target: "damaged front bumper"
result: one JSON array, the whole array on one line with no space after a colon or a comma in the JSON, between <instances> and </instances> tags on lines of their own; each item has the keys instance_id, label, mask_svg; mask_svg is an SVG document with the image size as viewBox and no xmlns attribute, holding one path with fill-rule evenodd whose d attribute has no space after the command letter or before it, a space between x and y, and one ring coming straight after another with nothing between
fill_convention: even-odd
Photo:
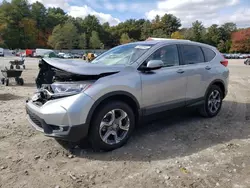
<instances>
[{"instance_id":1,"label":"damaged front bumper","mask_svg":"<svg viewBox=\"0 0 250 188\"><path fill-rule=\"evenodd\" d=\"M27 118L32 127L48 136L70 141L76 142L82 139L87 136L89 126L86 122L87 116L90 109L94 102L92 98L87 95L83 93L75 95L57 99L47 101L46 103L41 106L37 105L34 100L27 100L26 106Z\"/></svg>"}]
</instances>

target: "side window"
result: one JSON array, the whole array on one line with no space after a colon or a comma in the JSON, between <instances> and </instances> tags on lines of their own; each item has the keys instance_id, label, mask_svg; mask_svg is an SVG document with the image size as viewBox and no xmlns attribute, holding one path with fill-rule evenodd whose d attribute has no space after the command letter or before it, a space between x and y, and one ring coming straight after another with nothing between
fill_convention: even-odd
<instances>
[{"instance_id":1,"label":"side window","mask_svg":"<svg viewBox=\"0 0 250 188\"><path fill-rule=\"evenodd\" d=\"M150 56L146 61L146 63L151 60L162 60L164 64L165 67L174 66L175 66L179 65L179 61L178 50L176 45L167 45L157 50L152 54Z\"/></svg>"},{"instance_id":2,"label":"side window","mask_svg":"<svg viewBox=\"0 0 250 188\"><path fill-rule=\"evenodd\" d=\"M189 45L182 45L182 53L184 64L194 64L201 63L205 62L204 56L202 51L200 47L199 46Z\"/></svg>"},{"instance_id":3,"label":"side window","mask_svg":"<svg viewBox=\"0 0 250 188\"><path fill-rule=\"evenodd\" d=\"M204 47L202 47L202 51L203 50L206 62L209 62L210 61L215 57L216 53L212 50L208 48Z\"/></svg>"}]
</instances>

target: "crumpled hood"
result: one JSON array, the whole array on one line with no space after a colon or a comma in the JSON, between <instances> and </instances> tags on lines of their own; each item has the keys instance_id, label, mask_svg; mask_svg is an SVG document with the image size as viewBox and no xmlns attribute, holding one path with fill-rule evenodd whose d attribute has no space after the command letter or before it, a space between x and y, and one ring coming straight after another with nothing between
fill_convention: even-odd
<instances>
[{"instance_id":1,"label":"crumpled hood","mask_svg":"<svg viewBox=\"0 0 250 188\"><path fill-rule=\"evenodd\" d=\"M50 65L58 69L72 73L80 75L99 75L105 73L111 73L120 72L126 66L122 65L117 65L109 66L111 65L92 64L82 60L72 60L68 59L50 58L43 58L44 61Z\"/></svg>"}]
</instances>

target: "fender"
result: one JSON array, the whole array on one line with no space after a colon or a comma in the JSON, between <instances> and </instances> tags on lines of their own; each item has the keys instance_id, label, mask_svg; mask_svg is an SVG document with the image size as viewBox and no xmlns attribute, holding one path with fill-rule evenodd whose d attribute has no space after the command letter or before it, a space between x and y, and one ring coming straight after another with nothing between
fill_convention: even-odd
<instances>
[{"instance_id":1,"label":"fender","mask_svg":"<svg viewBox=\"0 0 250 188\"><path fill-rule=\"evenodd\" d=\"M223 84L223 85L225 89L225 84L223 80L219 79L215 79L217 80L213 80L209 85L207 88L206 92L205 93L204 98L205 98L211 86L215 84L214 83L218 82L217 83L219 82L219 83Z\"/></svg>"},{"instance_id":2,"label":"fender","mask_svg":"<svg viewBox=\"0 0 250 188\"><path fill-rule=\"evenodd\" d=\"M87 124L90 125L91 118L95 110L99 105L101 102L110 97L120 95L124 95L132 99L136 104L137 108L139 111L140 113L140 106L138 101L135 96L128 92L124 91L113 91L115 92L111 92L104 95L97 100L95 102L92 106L89 112L88 113L86 121Z\"/></svg>"}]
</instances>

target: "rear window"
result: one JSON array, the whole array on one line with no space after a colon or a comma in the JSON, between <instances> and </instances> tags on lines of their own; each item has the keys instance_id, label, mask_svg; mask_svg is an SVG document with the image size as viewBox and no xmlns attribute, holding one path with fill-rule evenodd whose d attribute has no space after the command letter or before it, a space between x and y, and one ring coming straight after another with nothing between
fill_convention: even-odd
<instances>
[{"instance_id":1,"label":"rear window","mask_svg":"<svg viewBox=\"0 0 250 188\"><path fill-rule=\"evenodd\" d=\"M202 51L200 47L199 46L189 45L182 45L182 53L184 64L194 64L201 63L205 62L204 56Z\"/></svg>"},{"instance_id":2,"label":"rear window","mask_svg":"<svg viewBox=\"0 0 250 188\"><path fill-rule=\"evenodd\" d=\"M215 57L216 53L212 50L208 48L202 47L202 51L203 50L206 62L209 62L210 61Z\"/></svg>"}]
</instances>

